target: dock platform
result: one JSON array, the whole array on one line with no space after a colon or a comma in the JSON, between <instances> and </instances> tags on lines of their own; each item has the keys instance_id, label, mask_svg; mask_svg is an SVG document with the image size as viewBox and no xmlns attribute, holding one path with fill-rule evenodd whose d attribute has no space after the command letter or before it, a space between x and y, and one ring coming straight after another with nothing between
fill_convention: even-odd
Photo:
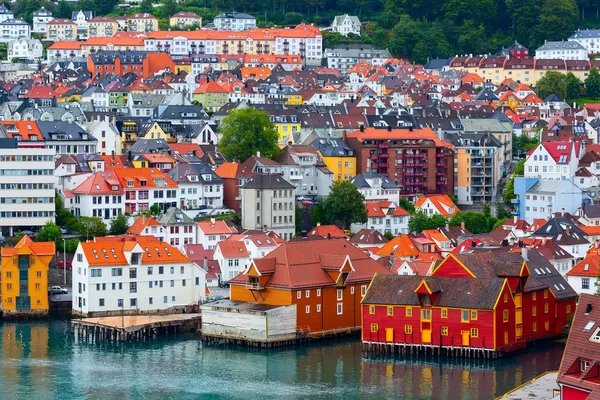
<instances>
[{"instance_id":1,"label":"dock platform","mask_svg":"<svg viewBox=\"0 0 600 400\"><path fill-rule=\"evenodd\" d=\"M201 314L190 314L152 315L135 315L115 316L75 319L71 320L71 330L76 336L87 338L93 341L121 341L144 340L171 333L195 331L199 331L201 327Z\"/></svg>"},{"instance_id":2,"label":"dock platform","mask_svg":"<svg viewBox=\"0 0 600 400\"><path fill-rule=\"evenodd\" d=\"M558 399L560 396L560 389L556 381L557 379L557 371L549 371L513 389L497 399L511 399L516 400L537 398L542 399Z\"/></svg>"}]
</instances>

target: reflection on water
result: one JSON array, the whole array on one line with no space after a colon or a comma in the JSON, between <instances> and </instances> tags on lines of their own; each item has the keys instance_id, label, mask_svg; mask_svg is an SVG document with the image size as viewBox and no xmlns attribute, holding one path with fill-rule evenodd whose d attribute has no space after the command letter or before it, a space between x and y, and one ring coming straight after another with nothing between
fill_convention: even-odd
<instances>
[{"instance_id":1,"label":"reflection on water","mask_svg":"<svg viewBox=\"0 0 600 400\"><path fill-rule=\"evenodd\" d=\"M237 399L264 398L323 398L480 399L493 398L547 370L557 369L562 355L561 346L541 347L499 360L468 360L433 357L389 357L364 354L358 339L332 342L322 342L293 349L267 351L242 348L204 347L195 335L168 338L146 343L124 344L91 344L72 337L68 331L69 321L3 323L0 327L1 380L0 389L3 398L21 398L162 399L233 398Z\"/></svg>"}]
</instances>

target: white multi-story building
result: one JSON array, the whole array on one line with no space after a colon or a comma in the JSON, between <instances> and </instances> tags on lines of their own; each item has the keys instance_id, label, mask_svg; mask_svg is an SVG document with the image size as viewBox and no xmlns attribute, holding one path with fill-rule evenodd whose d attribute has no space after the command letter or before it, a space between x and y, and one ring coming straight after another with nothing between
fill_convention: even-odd
<instances>
[{"instance_id":1,"label":"white multi-story building","mask_svg":"<svg viewBox=\"0 0 600 400\"><path fill-rule=\"evenodd\" d=\"M33 15L33 32L45 35L46 33L46 27L47 23L53 20L52 12L43 7L37 11Z\"/></svg>"},{"instance_id":2,"label":"white multi-story building","mask_svg":"<svg viewBox=\"0 0 600 400\"><path fill-rule=\"evenodd\" d=\"M228 225L222 220L216 220L212 217L211 220L207 221L198 222L198 238L196 243L202 245L205 250L215 250L218 242L225 240L232 235L238 233L235 228Z\"/></svg>"},{"instance_id":3,"label":"white multi-story building","mask_svg":"<svg viewBox=\"0 0 600 400\"><path fill-rule=\"evenodd\" d=\"M175 207L170 207L164 215L156 219L143 215L137 218L127 232L128 234L141 235L150 235L154 236L160 240L168 243L172 246L181 249L184 245L196 243L198 234L197 235L198 228L197 224L183 212Z\"/></svg>"},{"instance_id":4,"label":"white multi-story building","mask_svg":"<svg viewBox=\"0 0 600 400\"><path fill-rule=\"evenodd\" d=\"M595 54L600 53L600 30L578 30L567 40L576 42L586 49L588 54Z\"/></svg>"},{"instance_id":5,"label":"white multi-story building","mask_svg":"<svg viewBox=\"0 0 600 400\"><path fill-rule=\"evenodd\" d=\"M400 188L393 183L390 179L382 175L372 172L365 172L354 177L351 182L356 186L358 190L364 197L366 202L376 202L382 200L398 203Z\"/></svg>"},{"instance_id":6,"label":"white multi-story building","mask_svg":"<svg viewBox=\"0 0 600 400\"><path fill-rule=\"evenodd\" d=\"M281 152L277 161L280 163L280 169L285 179L296 187L296 195L315 195L323 197L328 195L334 178L333 173L328 169L315 149L309 145L287 145Z\"/></svg>"},{"instance_id":7,"label":"white multi-story building","mask_svg":"<svg viewBox=\"0 0 600 400\"><path fill-rule=\"evenodd\" d=\"M201 206L207 206L211 208L219 208L223 207L223 181L207 164L194 164L180 163L171 169L167 174L170 178L178 184L179 188L182 207L189 209L195 209Z\"/></svg>"},{"instance_id":8,"label":"white multi-story building","mask_svg":"<svg viewBox=\"0 0 600 400\"><path fill-rule=\"evenodd\" d=\"M54 200L55 196L54 157L54 149L45 149L42 145L38 147L30 146L22 148L17 147L17 141L13 139L0 139L0 228L4 235L13 236L19 229L30 229L43 226L47 221L54 221L55 215L55 207Z\"/></svg>"},{"instance_id":9,"label":"white multi-story building","mask_svg":"<svg viewBox=\"0 0 600 400\"><path fill-rule=\"evenodd\" d=\"M339 33L344 36L349 36L347 35L351 33L355 35L360 36L361 24L357 16L349 16L348 13L340 16L336 16L330 28L331 31Z\"/></svg>"},{"instance_id":10,"label":"white multi-story building","mask_svg":"<svg viewBox=\"0 0 600 400\"><path fill-rule=\"evenodd\" d=\"M0 22L0 42L6 43L16 39L30 39L30 25L22 19L18 18L14 18Z\"/></svg>"},{"instance_id":11,"label":"white multi-story building","mask_svg":"<svg viewBox=\"0 0 600 400\"><path fill-rule=\"evenodd\" d=\"M152 236L125 236L100 238L80 244L73 258L73 289L72 308L74 313L90 316L99 316L119 313L123 311L127 313L154 313L177 310L189 305L197 304L205 299L206 287L205 279L206 271L191 261L178 250Z\"/></svg>"},{"instance_id":12,"label":"white multi-story building","mask_svg":"<svg viewBox=\"0 0 600 400\"><path fill-rule=\"evenodd\" d=\"M9 61L15 58L31 60L38 60L42 58L43 54L43 46L40 40L36 39L24 39L19 39L11 40L7 45L7 58Z\"/></svg>"},{"instance_id":13,"label":"white multi-story building","mask_svg":"<svg viewBox=\"0 0 600 400\"><path fill-rule=\"evenodd\" d=\"M80 10L78 11L73 11L71 20L77 25L77 29L78 35L83 36L87 36L87 21L93 18L93 11L86 11Z\"/></svg>"},{"instance_id":14,"label":"white multi-story building","mask_svg":"<svg viewBox=\"0 0 600 400\"><path fill-rule=\"evenodd\" d=\"M572 179L577 171L579 162L579 158L582 154L581 146L581 142L560 142L544 142L540 144L526 157L524 174L525 178L556 179Z\"/></svg>"},{"instance_id":15,"label":"white multi-story building","mask_svg":"<svg viewBox=\"0 0 600 400\"><path fill-rule=\"evenodd\" d=\"M383 233L389 232L396 235L409 233L408 227L409 213L391 201L382 201L365 203L368 218L366 224L352 224L351 230L354 234L362 229L373 229Z\"/></svg>"},{"instance_id":16,"label":"white multi-story building","mask_svg":"<svg viewBox=\"0 0 600 400\"><path fill-rule=\"evenodd\" d=\"M227 281L233 278L244 271L250 266L251 260L249 253L243 241L223 241L218 243L214 253L214 259L218 262L220 267L222 280Z\"/></svg>"},{"instance_id":17,"label":"white multi-story building","mask_svg":"<svg viewBox=\"0 0 600 400\"><path fill-rule=\"evenodd\" d=\"M540 180L531 186L525 193L525 198L524 205L525 209L524 218L528 223L532 223L536 219L549 219L554 213L561 212L565 212L573 214L583 203L584 195L581 189L574 184L571 180Z\"/></svg>"},{"instance_id":18,"label":"white multi-story building","mask_svg":"<svg viewBox=\"0 0 600 400\"><path fill-rule=\"evenodd\" d=\"M295 233L295 187L280 175L260 174L255 174L240 189L242 217L242 227L245 229L265 229L274 231L282 237L286 241L291 239Z\"/></svg>"},{"instance_id":19,"label":"white multi-story building","mask_svg":"<svg viewBox=\"0 0 600 400\"><path fill-rule=\"evenodd\" d=\"M216 29L221 30L239 31L243 31L247 29L256 28L256 19L254 16L244 13L232 12L227 13L223 13L218 15L214 18L214 24Z\"/></svg>"},{"instance_id":20,"label":"white multi-story building","mask_svg":"<svg viewBox=\"0 0 600 400\"><path fill-rule=\"evenodd\" d=\"M2 4L1 6L0 4L0 22L3 22L14 18L14 13Z\"/></svg>"},{"instance_id":21,"label":"white multi-story building","mask_svg":"<svg viewBox=\"0 0 600 400\"><path fill-rule=\"evenodd\" d=\"M90 176L71 192L73 196L72 213L76 216L99 217L109 226L112 219L125 212L124 197L124 192L122 187L112 171L100 171L94 173Z\"/></svg>"},{"instance_id":22,"label":"white multi-story building","mask_svg":"<svg viewBox=\"0 0 600 400\"><path fill-rule=\"evenodd\" d=\"M576 41L567 40L569 41L559 41L547 42L537 49L535 54L537 59L551 59L574 60L588 60L588 51L586 48Z\"/></svg>"}]
</instances>

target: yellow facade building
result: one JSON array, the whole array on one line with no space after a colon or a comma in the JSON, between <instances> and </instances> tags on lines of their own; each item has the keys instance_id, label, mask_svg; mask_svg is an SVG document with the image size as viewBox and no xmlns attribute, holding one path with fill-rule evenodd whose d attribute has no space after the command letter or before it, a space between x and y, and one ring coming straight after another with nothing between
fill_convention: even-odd
<instances>
[{"instance_id":1,"label":"yellow facade building","mask_svg":"<svg viewBox=\"0 0 600 400\"><path fill-rule=\"evenodd\" d=\"M129 32L152 32L158 30L158 19L151 14L147 13L138 13L127 17L126 22L127 28Z\"/></svg>"},{"instance_id":2,"label":"yellow facade building","mask_svg":"<svg viewBox=\"0 0 600 400\"><path fill-rule=\"evenodd\" d=\"M17 315L24 314L47 315L49 310L48 287L48 273L49 265L55 253L55 244L51 242L33 242L29 237L25 236L12 248L1 248L2 264L0 268L2 299L2 307L4 314L12 314Z\"/></svg>"},{"instance_id":3,"label":"yellow facade building","mask_svg":"<svg viewBox=\"0 0 600 400\"><path fill-rule=\"evenodd\" d=\"M344 143L342 139L334 139L318 138L311 144L317 151L328 168L328 169L332 171L334 181L347 180L353 179L356 175L356 156L353 149Z\"/></svg>"}]
</instances>

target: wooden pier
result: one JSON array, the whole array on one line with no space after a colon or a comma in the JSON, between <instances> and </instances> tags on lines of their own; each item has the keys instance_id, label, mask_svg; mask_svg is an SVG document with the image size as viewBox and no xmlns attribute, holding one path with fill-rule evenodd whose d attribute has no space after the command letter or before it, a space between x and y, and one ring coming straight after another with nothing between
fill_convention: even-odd
<instances>
[{"instance_id":1,"label":"wooden pier","mask_svg":"<svg viewBox=\"0 0 600 400\"><path fill-rule=\"evenodd\" d=\"M101 341L141 341L150 339L160 336L167 335L171 333L200 331L201 325L201 314L174 314L172 315L155 315L115 316L79 319L73 319L71 322L71 330L76 336L91 339L96 342Z\"/></svg>"},{"instance_id":2,"label":"wooden pier","mask_svg":"<svg viewBox=\"0 0 600 400\"><path fill-rule=\"evenodd\" d=\"M418 354L425 355L468 358L495 359L500 358L504 353L504 351L481 348L454 346L449 347L447 346L442 347L434 345L396 343L369 342L363 342L363 351L369 353L409 355Z\"/></svg>"}]
</instances>

